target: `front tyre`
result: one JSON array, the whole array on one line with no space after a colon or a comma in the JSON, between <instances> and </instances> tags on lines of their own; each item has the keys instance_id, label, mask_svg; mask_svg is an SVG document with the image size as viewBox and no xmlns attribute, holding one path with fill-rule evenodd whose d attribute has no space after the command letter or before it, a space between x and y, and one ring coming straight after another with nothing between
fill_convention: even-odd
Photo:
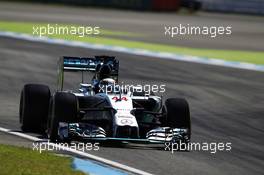
<instances>
[{"instance_id":1,"label":"front tyre","mask_svg":"<svg viewBox=\"0 0 264 175\"><path fill-rule=\"evenodd\" d=\"M77 98L74 94L66 92L57 92L53 97L53 99L51 101L51 110L48 125L48 135L49 139L53 142L57 142L60 138L59 137L58 128L59 130L59 123L62 122L68 123L76 121L77 113Z\"/></svg>"},{"instance_id":2,"label":"front tyre","mask_svg":"<svg viewBox=\"0 0 264 175\"><path fill-rule=\"evenodd\" d=\"M177 98L170 98L165 101L166 111L167 115L166 116L166 126L173 128L179 128L188 129L188 136L190 140L191 134L191 124L189 107L188 103L185 99Z\"/></svg>"}]
</instances>

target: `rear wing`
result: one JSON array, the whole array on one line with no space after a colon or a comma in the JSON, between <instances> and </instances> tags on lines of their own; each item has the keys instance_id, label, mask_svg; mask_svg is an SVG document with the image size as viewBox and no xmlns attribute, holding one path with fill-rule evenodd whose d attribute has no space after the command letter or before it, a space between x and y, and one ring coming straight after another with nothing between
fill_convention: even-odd
<instances>
[{"instance_id":1,"label":"rear wing","mask_svg":"<svg viewBox=\"0 0 264 175\"><path fill-rule=\"evenodd\" d=\"M59 59L58 64L58 79L57 86L58 90L63 90L64 77L64 73L65 71L70 72L82 71L82 83L83 81L83 72L97 72L98 65L108 64L112 67L111 76L117 81L118 81L119 61L114 58L116 57L106 56L95 56L94 58L82 57L74 57L64 56Z\"/></svg>"},{"instance_id":2,"label":"rear wing","mask_svg":"<svg viewBox=\"0 0 264 175\"><path fill-rule=\"evenodd\" d=\"M95 71L97 63L98 65L99 63L99 62L93 58L86 58L70 57L63 57L62 62L63 60L63 70L66 71Z\"/></svg>"}]
</instances>

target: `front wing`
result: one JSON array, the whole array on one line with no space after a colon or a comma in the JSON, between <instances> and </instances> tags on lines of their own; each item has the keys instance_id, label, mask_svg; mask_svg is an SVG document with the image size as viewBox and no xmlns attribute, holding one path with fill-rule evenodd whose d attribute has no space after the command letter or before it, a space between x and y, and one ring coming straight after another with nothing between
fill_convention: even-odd
<instances>
[{"instance_id":1,"label":"front wing","mask_svg":"<svg viewBox=\"0 0 264 175\"><path fill-rule=\"evenodd\" d=\"M158 127L149 131L146 135L146 139L132 138L125 138L107 137L105 130L103 128L93 125L85 123L69 123L71 124L61 122L59 125L58 133L60 138L63 140L66 139L83 139L87 141L109 142L127 142L131 143L148 144L148 143L155 144L162 144L166 142L189 142L188 129L175 128L165 127Z\"/></svg>"}]
</instances>

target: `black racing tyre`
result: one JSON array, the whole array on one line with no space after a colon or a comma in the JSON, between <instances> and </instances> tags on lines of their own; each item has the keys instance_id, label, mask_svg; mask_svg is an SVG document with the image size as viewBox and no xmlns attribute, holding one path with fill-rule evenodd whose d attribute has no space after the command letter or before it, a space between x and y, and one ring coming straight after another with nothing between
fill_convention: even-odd
<instances>
[{"instance_id":1,"label":"black racing tyre","mask_svg":"<svg viewBox=\"0 0 264 175\"><path fill-rule=\"evenodd\" d=\"M49 139L53 142L55 142L59 140L58 132L59 122L64 122L66 123L75 122L77 118L78 107L77 98L74 94L66 92L57 92L53 97L53 99L51 101L51 109L48 124L48 135Z\"/></svg>"},{"instance_id":2,"label":"black racing tyre","mask_svg":"<svg viewBox=\"0 0 264 175\"><path fill-rule=\"evenodd\" d=\"M166 126L174 128L185 128L189 130L189 137L190 139L191 131L191 124L189 107L188 103L185 99L177 98L170 98L165 101L166 111Z\"/></svg>"},{"instance_id":3,"label":"black racing tyre","mask_svg":"<svg viewBox=\"0 0 264 175\"><path fill-rule=\"evenodd\" d=\"M26 84L21 92L20 102L19 113L19 117L22 131L27 132L43 132L45 129L46 124L48 115L50 96L50 90L48 86L39 84Z\"/></svg>"}]
</instances>

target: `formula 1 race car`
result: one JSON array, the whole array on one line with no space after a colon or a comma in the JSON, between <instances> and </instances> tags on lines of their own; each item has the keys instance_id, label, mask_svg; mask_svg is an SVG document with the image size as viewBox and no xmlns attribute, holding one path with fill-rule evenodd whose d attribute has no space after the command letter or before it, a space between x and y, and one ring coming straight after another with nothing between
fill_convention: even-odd
<instances>
[{"instance_id":1,"label":"formula 1 race car","mask_svg":"<svg viewBox=\"0 0 264 175\"><path fill-rule=\"evenodd\" d=\"M59 58L58 67L57 91L52 95L48 86L37 84L26 84L21 92L19 116L22 130L26 132L45 132L52 142L78 139L99 140L116 140L128 142L160 143L171 142L190 142L191 128L189 107L186 99L176 98L168 98L163 105L163 99L153 93L146 93L143 89L136 86L132 86L124 88L118 85L118 80L119 62L115 57L105 56L97 56L94 58L65 57ZM67 90L63 90L64 76L64 71L80 71L82 74L82 80L77 91ZM83 78L84 74L90 72L94 73L91 83L85 83Z\"/></svg>"}]
</instances>

